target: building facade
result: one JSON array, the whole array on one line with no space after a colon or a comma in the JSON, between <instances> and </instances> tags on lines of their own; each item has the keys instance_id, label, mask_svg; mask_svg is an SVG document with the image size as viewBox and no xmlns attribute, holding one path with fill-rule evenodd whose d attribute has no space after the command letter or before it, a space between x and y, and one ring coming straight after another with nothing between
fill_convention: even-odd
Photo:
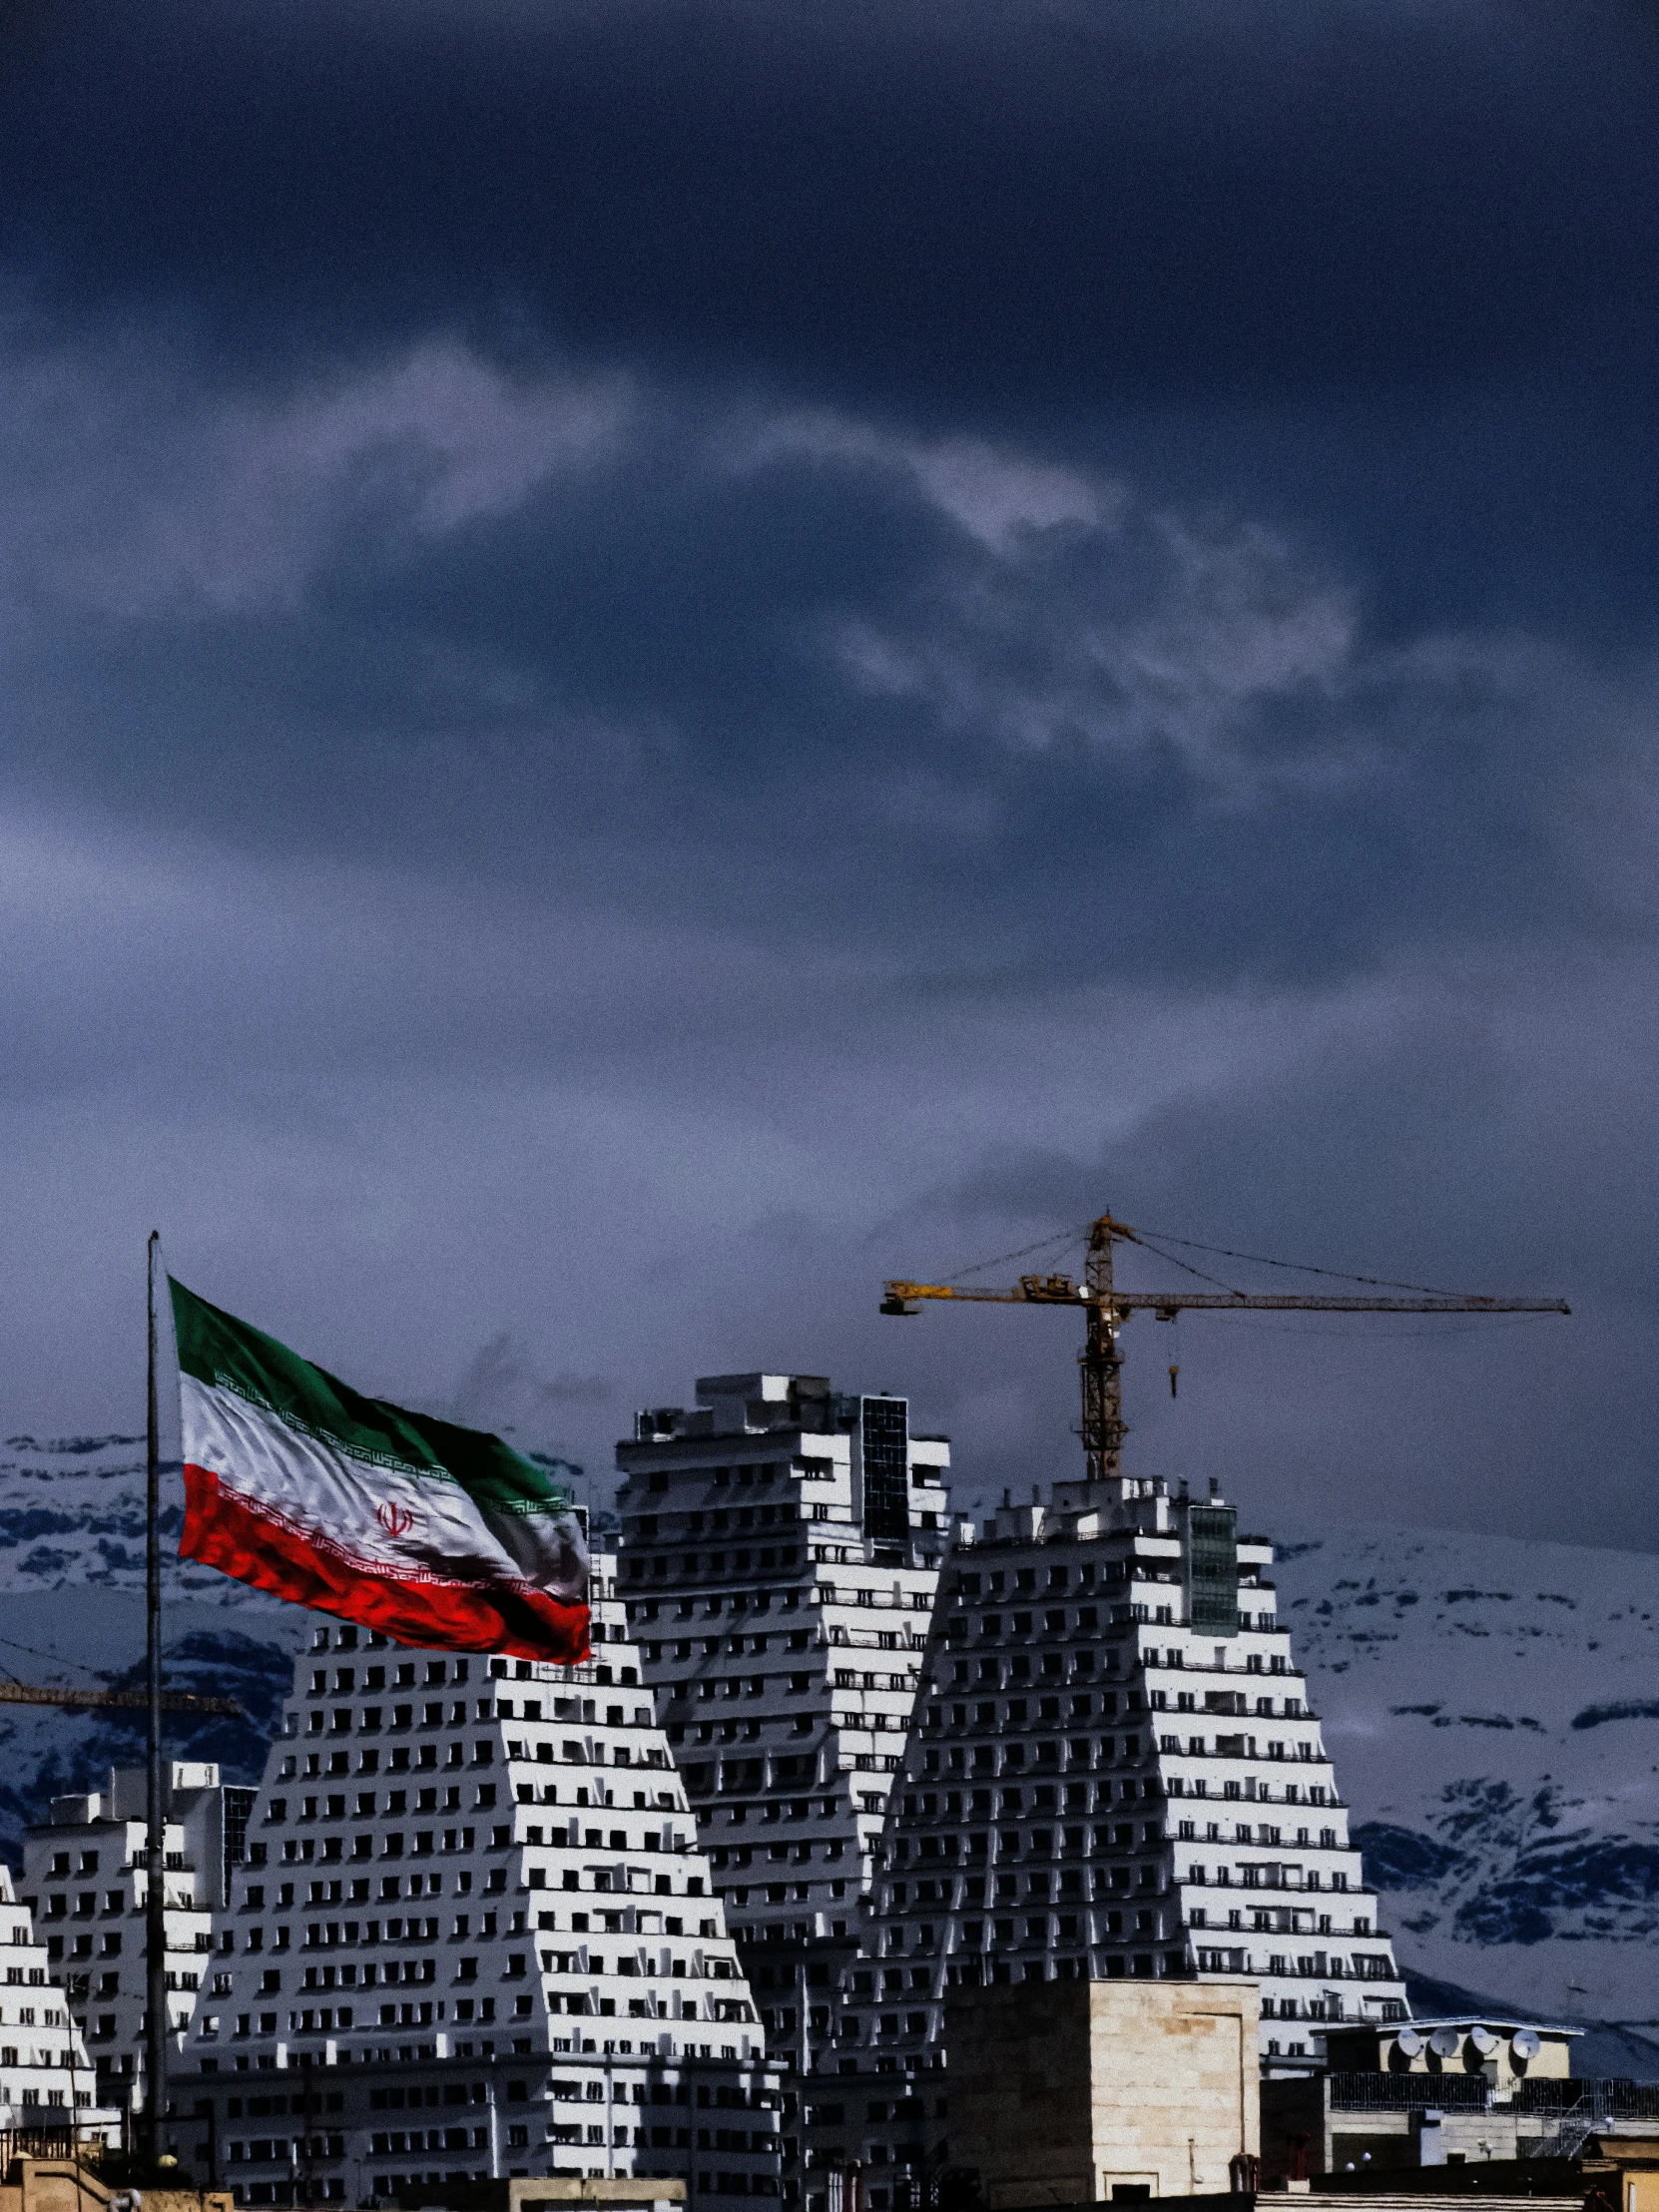
<instances>
[{"instance_id":1,"label":"building facade","mask_svg":"<svg viewBox=\"0 0 1659 2212\"><path fill-rule=\"evenodd\" d=\"M112 1770L104 1791L53 1800L48 1823L26 1832L24 1858L25 1901L44 1936L51 1979L67 1993L75 2022L91 2054L100 2097L137 2109L144 2100L146 1988L146 1918L149 1886L146 1771L136 1768ZM216 1764L172 1762L167 1771L167 1822L164 1841L166 1970L172 2030L179 2039L188 2027L212 1943L213 1914L226 1904L256 1794L253 1789L223 1784Z\"/></svg>"},{"instance_id":2,"label":"building facade","mask_svg":"<svg viewBox=\"0 0 1659 2212\"><path fill-rule=\"evenodd\" d=\"M1171 1495L1159 1480L1056 1484L1046 1501L1001 1510L953 1554L928 1643L916 1716L881 1840L862 1955L845 1967L832 2049L821 2050L807 2098L815 2163L864 2163L876 2212L923 2169L951 2159L943 2025L948 1988L1039 1980L1247 1976L1259 1984L1263 2074L1304 2069L1319 2060L1328 2023L1404 2018L1404 1987L1347 1830L1348 1814L1275 1603L1268 1541L1238 1534L1231 1504Z\"/></svg>"},{"instance_id":3,"label":"building facade","mask_svg":"<svg viewBox=\"0 0 1659 2212\"><path fill-rule=\"evenodd\" d=\"M622 1592L713 1869L782 2065L810 2065L815 2042L830 2033L832 1988L857 1939L893 1779L900 1767L949 1526L946 1438L912 1434L904 1398L837 1394L822 1377L747 1374L698 1380L695 1406L641 1412L632 1439L619 1444Z\"/></svg>"},{"instance_id":4,"label":"building facade","mask_svg":"<svg viewBox=\"0 0 1659 2212\"><path fill-rule=\"evenodd\" d=\"M0 2125L3 2130L75 2130L81 2141L118 2139L120 2123L98 2095L86 2047L70 2015L66 1991L54 1984L45 1943L37 1935L29 1908L17 1895L10 1870L0 1865Z\"/></svg>"},{"instance_id":5,"label":"building facade","mask_svg":"<svg viewBox=\"0 0 1659 2212\"><path fill-rule=\"evenodd\" d=\"M229 1902L214 1918L214 1954L173 2091L179 2151L251 2205L402 2197L496 2175L681 2178L692 2196L779 2196L784 2110L754 2002L615 1592L615 1561L596 1555L592 1570L593 1658L577 1666L412 1652L350 1625L318 1625L270 1758Z\"/></svg>"},{"instance_id":6,"label":"building facade","mask_svg":"<svg viewBox=\"0 0 1659 2212\"><path fill-rule=\"evenodd\" d=\"M1135 1979L957 1986L948 1998L954 2160L975 2176L987 2211L1038 2204L1108 2204L1115 2199L1214 2197L1250 2186L1259 2150L1258 1991L1249 1979Z\"/></svg>"}]
</instances>

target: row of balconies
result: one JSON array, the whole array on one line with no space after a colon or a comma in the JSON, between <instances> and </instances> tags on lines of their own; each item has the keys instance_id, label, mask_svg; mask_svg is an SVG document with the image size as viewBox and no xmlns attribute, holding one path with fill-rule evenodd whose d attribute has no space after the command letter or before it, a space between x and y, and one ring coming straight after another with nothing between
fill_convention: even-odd
<instances>
[{"instance_id":1,"label":"row of balconies","mask_svg":"<svg viewBox=\"0 0 1659 2212\"><path fill-rule=\"evenodd\" d=\"M387 1772L402 1773L412 1769L431 1770L439 1765L437 1743L427 1742L414 1747L417 1756L411 1761L409 1746L394 1747L388 1754ZM310 1713L305 1734L311 1739L349 1735L350 1729L325 1730L325 1714ZM453 1741L447 1747L443 1764L451 1770L467 1765L465 1742ZM473 1767L486 1767L493 1763L493 1739L474 1743L471 1763ZM298 1734L297 1716L289 1714L285 1719L284 1732L290 1739ZM363 1761L377 1761L377 1752L364 1752ZM378 1771L377 1767L364 1764L359 1771L366 1772Z\"/></svg>"},{"instance_id":2,"label":"row of balconies","mask_svg":"<svg viewBox=\"0 0 1659 2212\"><path fill-rule=\"evenodd\" d=\"M711 1653L710 1672L658 1680L652 1684L659 1696L681 1704L694 1697L706 1701L716 1696L766 1698L771 1691L776 1710L787 1710L793 1715L801 1699L829 1696L829 1676L820 1664L803 1671L779 1670L773 1673L740 1674L718 1665ZM803 1661L791 1654L792 1670L800 1670ZM729 1656L728 1667L741 1656L735 1649ZM900 1649L896 1638L882 1649ZM849 1686L858 1687L857 1676L848 1675ZM724 1688L727 1683L744 1687ZM913 1683L904 1685L913 1692Z\"/></svg>"},{"instance_id":3,"label":"row of balconies","mask_svg":"<svg viewBox=\"0 0 1659 2212\"><path fill-rule=\"evenodd\" d=\"M906 1623L902 1628L891 1630L872 1630L852 1624L820 1622L799 1644L793 1631L789 1648L791 1653L828 1648L848 1648L919 1651L924 1648L926 1640L925 1630ZM781 1681L791 1679L783 1669L772 1679Z\"/></svg>"},{"instance_id":4,"label":"row of balconies","mask_svg":"<svg viewBox=\"0 0 1659 2212\"><path fill-rule=\"evenodd\" d=\"M1244 1864L1239 1867L1239 1887L1247 1889L1278 1889L1322 1892L1326 1886L1324 1873L1318 1868L1305 1868L1299 1864L1266 1863L1259 1865ZM1194 1865L1176 1878L1196 1888L1209 1887L1206 1868ZM1343 1870L1332 1870L1329 1877L1329 1888L1332 1894L1348 1894L1348 1876ZM1232 1868L1221 1866L1215 1870L1214 1888L1233 1887ZM1334 1849L1334 1846L1315 1847L1303 1846L1303 1850L1314 1848Z\"/></svg>"},{"instance_id":5,"label":"row of balconies","mask_svg":"<svg viewBox=\"0 0 1659 2212\"><path fill-rule=\"evenodd\" d=\"M1037 1699L1035 1717L1031 1713L1030 1684L1021 1680L1022 1696L1003 1699L1000 1714L994 1699L975 1704L971 1721L967 1704L927 1704L925 1730L934 1736L977 1735L988 1731L996 1741L1003 1741L1010 1732L1038 1729L1057 1732L1072 1728L1138 1731L1144 1724L1138 1697L1130 1698L1122 1715L1117 1715L1115 1694L1108 1692L1102 1698L1098 1715L1091 1710L1094 1693L1091 1689L1073 1694L1071 1714L1063 1714L1060 1694L1045 1687ZM965 1685L953 1694L965 1698L969 1693Z\"/></svg>"},{"instance_id":6,"label":"row of balconies","mask_svg":"<svg viewBox=\"0 0 1659 2212\"><path fill-rule=\"evenodd\" d=\"M304 1949L308 1951L332 1951L336 1948L370 1948L379 1944L378 1923L367 1923L367 1934L361 1937L356 1936L356 1924L347 1919L344 1929L327 1928L327 1942L311 1942L310 1936L320 1936L320 1929L307 1929ZM437 1920L410 1920L404 1936L397 1933L401 1923L387 1923L386 1942L406 1942L410 1944L432 1944L441 1940ZM693 1952L693 1977L697 1979L706 1973L718 1979L728 1979L734 1969L727 1958L695 1948ZM316 1988L316 1974L323 1973L327 1989L334 1985L334 1966L305 1966L305 1988ZM274 1966L261 1972L261 1995L275 1995L280 1986L280 1970ZM454 1974L458 1982L474 1982L478 1977L478 1959L463 1956ZM502 1972L502 1979L517 1979L524 1974L524 1954L510 1953ZM219 1997L229 1997L235 1977L229 1973L217 1973L213 1979L213 1993ZM639 1917L634 1911L627 1914L606 1914L606 1934L629 1934L622 1929L612 1929L607 1925L615 1918L634 1920ZM718 1928L711 1919L699 1924L699 1940L714 1937ZM563 1957L583 1957L582 1974L587 1970L588 1944L575 1944L575 1951L559 1954ZM362 1988L374 1987L374 1961L362 1967ZM484 1942L493 1942L495 1933L491 1927L480 1927L474 1938ZM523 1937L528 1934L519 1915L509 1935ZM345 1966L341 1972L351 1974L351 1986L356 1986L357 1966ZM670 1920L670 1936L683 1936L677 1920ZM398 1963L392 1958L387 1967L387 1974L392 1980L399 1976L390 1969ZM467 1943L467 1935L459 1928L454 1938ZM554 1953L541 1953L543 1965ZM605 1969L594 1964L595 1974ZM628 1966L621 1966L622 1973L628 1973ZM194 1981L185 1986L196 1986Z\"/></svg>"},{"instance_id":7,"label":"row of balconies","mask_svg":"<svg viewBox=\"0 0 1659 2212\"><path fill-rule=\"evenodd\" d=\"M417 1687L418 1665L405 1660L391 1669L392 1680L388 1683L386 1666L371 1666L363 1669L360 1685L354 1666L336 1667L334 1685L335 1694L348 1694L357 1690L370 1694L392 1690L412 1690ZM450 1674L450 1661L427 1661L426 1689L441 1688L452 1682L455 1687L463 1687L469 1680L470 1664L469 1659L461 1658L453 1662L454 1672ZM320 1697L327 1692L326 1668L313 1669L310 1679L310 1694ZM490 1671L498 1676L506 1673L506 1662L497 1662Z\"/></svg>"},{"instance_id":8,"label":"row of balconies","mask_svg":"<svg viewBox=\"0 0 1659 2212\"><path fill-rule=\"evenodd\" d=\"M953 1790L944 1793L943 1804L931 1791L919 1799L919 1817L916 1798L905 1797L904 1818L907 1824L922 1820L936 1824L942 1834L899 1837L906 1857L914 1840L918 1857L930 1858L948 1852L954 1854L962 1820L990 1823L996 1816L993 1809L994 1791L982 1788L973 1791L964 1810L961 1794ZM1060 1817L1059 1783L1039 1783L1034 1789L1029 1816L1005 1806L1002 1818L1013 1819L1032 1817L1041 1822ZM1089 1784L1073 1782L1065 1784L1064 1812L1068 1815L1087 1815Z\"/></svg>"},{"instance_id":9,"label":"row of balconies","mask_svg":"<svg viewBox=\"0 0 1659 2212\"><path fill-rule=\"evenodd\" d=\"M1157 1741L1160 1754L1218 1762L1247 1759L1281 1762L1331 1764L1322 1745L1312 1739L1288 1743L1283 1740L1269 1740L1265 1752L1259 1751L1256 1737L1243 1734L1228 1736L1218 1735L1212 1744L1204 1737L1182 1738L1174 1734L1162 1734Z\"/></svg>"},{"instance_id":10,"label":"row of balconies","mask_svg":"<svg viewBox=\"0 0 1659 2212\"><path fill-rule=\"evenodd\" d=\"M1139 1654L1137 1662L1146 1674L1173 1672L1184 1676L1199 1675L1235 1676L1241 1673L1287 1675L1302 1681L1301 1671L1284 1654L1242 1653L1240 1664L1206 1661L1189 1652L1178 1646L1146 1648Z\"/></svg>"},{"instance_id":11,"label":"row of balconies","mask_svg":"<svg viewBox=\"0 0 1659 2212\"><path fill-rule=\"evenodd\" d=\"M1279 1800L1274 1800L1269 1782L1263 1778L1247 1776L1237 1780L1223 1779L1219 1800L1210 1801L1227 1804L1276 1802L1326 1811L1347 1811L1347 1803L1336 1794L1334 1787L1284 1783ZM1208 1778L1171 1775L1162 1780L1161 1786L1169 1798L1203 1802L1210 1797Z\"/></svg>"},{"instance_id":12,"label":"row of balconies","mask_svg":"<svg viewBox=\"0 0 1659 2212\"><path fill-rule=\"evenodd\" d=\"M828 1517L830 1506L797 1493L784 1502L755 1507L700 1509L666 1516L656 1513L624 1516L624 1547L659 1542L684 1542L688 1537L753 1538L762 1528L789 1527L814 1519ZM664 1533L660 1523L665 1516L678 1525L678 1533Z\"/></svg>"},{"instance_id":13,"label":"row of balconies","mask_svg":"<svg viewBox=\"0 0 1659 2212\"><path fill-rule=\"evenodd\" d=\"M1057 1742L1040 1741L1030 1746L1032 1757L1028 1762L1024 1743L973 1746L971 1762L965 1746L951 1746L941 1767L939 1752L930 1748L923 1753L924 1778L986 1778L999 1775L1005 1779L1065 1773L1075 1775L1109 1771L1122 1773L1127 1767L1140 1764L1139 1754L1116 1761L1108 1755L1096 1760L1086 1739ZM1145 1789L1162 1788L1154 1776L1144 1781Z\"/></svg>"},{"instance_id":14,"label":"row of balconies","mask_svg":"<svg viewBox=\"0 0 1659 2212\"><path fill-rule=\"evenodd\" d=\"M446 1719L441 1702L424 1706L420 1721L413 1720L413 1707L394 1707L389 1724L381 1707L322 1707L306 1709L307 1734L333 1736L424 1733L434 1733L446 1727L458 1729L518 1717L542 1722L542 1699L515 1701L523 1710L516 1712L514 1698L477 1699L475 1717L469 1721L466 1701L456 1701ZM596 1700L555 1696L547 1721L553 1724L593 1724L597 1718ZM608 1708L606 1725L621 1729L651 1725L645 1709L636 1710L630 1723L622 1706ZM637 1686L637 1669L621 1668L622 1686ZM286 1714L286 1734L297 1733L298 1710Z\"/></svg>"},{"instance_id":15,"label":"row of balconies","mask_svg":"<svg viewBox=\"0 0 1659 2212\"><path fill-rule=\"evenodd\" d=\"M623 1561L623 1575L630 1583L650 1579L669 1581L768 1572L797 1570L803 1561L801 1545L761 1546L753 1555L747 1547L733 1551L729 1568L725 1551L710 1554L704 1563L696 1552L684 1555L681 1577L674 1577L672 1555L660 1554L648 1560L634 1553ZM825 1556L819 1546L813 1546L814 1557Z\"/></svg>"}]
</instances>

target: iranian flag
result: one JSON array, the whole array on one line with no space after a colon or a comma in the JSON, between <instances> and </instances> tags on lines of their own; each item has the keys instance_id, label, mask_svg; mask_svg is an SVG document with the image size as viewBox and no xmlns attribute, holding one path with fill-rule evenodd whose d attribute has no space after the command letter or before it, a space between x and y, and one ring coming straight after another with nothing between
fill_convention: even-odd
<instances>
[{"instance_id":1,"label":"iranian flag","mask_svg":"<svg viewBox=\"0 0 1659 2212\"><path fill-rule=\"evenodd\" d=\"M570 1493L500 1439L366 1397L252 1327L209 1304L169 1278L179 1351L187 1511L180 1553L284 1599L382 1631L404 1645L569 1662L589 1656L588 1555Z\"/></svg>"}]
</instances>

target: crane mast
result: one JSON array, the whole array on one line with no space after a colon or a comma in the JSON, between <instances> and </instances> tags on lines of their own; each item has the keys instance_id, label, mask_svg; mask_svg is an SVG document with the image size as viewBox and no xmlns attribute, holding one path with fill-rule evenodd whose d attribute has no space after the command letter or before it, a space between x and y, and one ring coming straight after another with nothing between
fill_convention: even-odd
<instances>
[{"instance_id":1,"label":"crane mast","mask_svg":"<svg viewBox=\"0 0 1659 2212\"><path fill-rule=\"evenodd\" d=\"M1063 1305L1085 1309L1085 1345L1079 1356L1082 1437L1089 1480L1102 1480L1118 1475L1127 1425L1122 1414L1122 1355L1118 1340L1122 1326L1138 1311L1152 1311L1159 1320L1173 1322L1181 1311L1238 1311L1245 1310L1422 1314L1569 1314L1566 1301L1507 1299L1478 1295L1423 1293L1405 1297L1373 1295L1252 1294L1223 1288L1210 1291L1126 1292L1115 1286L1113 1246L1118 1242L1144 1243L1135 1230L1107 1212L1090 1226L1082 1284L1065 1273L1023 1276L1015 1288L994 1289L888 1281L879 1311L887 1315L914 1315L925 1300Z\"/></svg>"},{"instance_id":2,"label":"crane mast","mask_svg":"<svg viewBox=\"0 0 1659 2212\"><path fill-rule=\"evenodd\" d=\"M1121 1230L1108 1213L1092 1224L1085 1266L1086 1304L1085 1346L1079 1357L1082 1406L1081 1432L1089 1480L1105 1479L1117 1473L1127 1426L1122 1416L1121 1387L1122 1359L1117 1340L1121 1323L1114 1298L1113 1242Z\"/></svg>"}]
</instances>

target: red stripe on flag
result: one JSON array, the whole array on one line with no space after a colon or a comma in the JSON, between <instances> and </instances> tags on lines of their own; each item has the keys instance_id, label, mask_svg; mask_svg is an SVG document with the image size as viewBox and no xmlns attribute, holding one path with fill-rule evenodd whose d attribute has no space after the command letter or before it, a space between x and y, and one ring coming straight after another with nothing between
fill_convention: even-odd
<instances>
[{"instance_id":1,"label":"red stripe on flag","mask_svg":"<svg viewBox=\"0 0 1659 2212\"><path fill-rule=\"evenodd\" d=\"M589 1607L567 1603L531 1586L402 1578L347 1556L324 1539L222 1485L214 1470L185 1462L187 1508L180 1553L291 1603L322 1611L383 1633L409 1647L498 1654L568 1664L589 1658Z\"/></svg>"}]
</instances>

